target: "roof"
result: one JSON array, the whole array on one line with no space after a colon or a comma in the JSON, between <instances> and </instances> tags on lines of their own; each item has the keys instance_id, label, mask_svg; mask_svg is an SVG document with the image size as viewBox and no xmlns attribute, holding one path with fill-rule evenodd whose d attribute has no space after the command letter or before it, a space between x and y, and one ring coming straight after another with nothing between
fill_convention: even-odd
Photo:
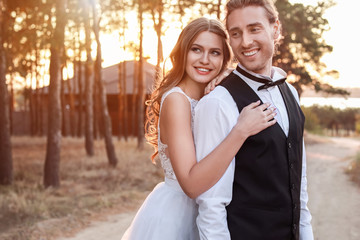
<instances>
[{"instance_id":1,"label":"roof","mask_svg":"<svg viewBox=\"0 0 360 240\"><path fill-rule=\"evenodd\" d=\"M107 94L119 94L118 82L119 84L119 64L116 65L113 65L103 69L102 74L102 78L106 86L106 90ZM151 92L155 78L155 66L149 63L144 61L143 70L144 68L144 86L147 94ZM127 77L126 86L126 94L133 94L134 84L134 61L125 61L126 65L126 79Z\"/></svg>"},{"instance_id":2,"label":"roof","mask_svg":"<svg viewBox=\"0 0 360 240\"><path fill-rule=\"evenodd\" d=\"M106 90L106 94L119 94L119 63L108 67L102 68L102 80L104 84ZM145 61L144 62L143 66L144 72L144 86L147 93L151 93L153 85L155 78L155 66ZM133 94L134 84L134 66L135 61L125 61L126 67L126 79L127 77L126 86L126 94ZM74 77L66 81L70 81L71 88L75 90L72 91L76 94L79 92L79 88L78 84L75 84ZM48 94L49 87L47 85L44 89L43 93ZM65 88L64 90L65 94L68 93L68 87L65 81ZM82 88L84 88L84 77L82 77Z\"/></svg>"}]
</instances>

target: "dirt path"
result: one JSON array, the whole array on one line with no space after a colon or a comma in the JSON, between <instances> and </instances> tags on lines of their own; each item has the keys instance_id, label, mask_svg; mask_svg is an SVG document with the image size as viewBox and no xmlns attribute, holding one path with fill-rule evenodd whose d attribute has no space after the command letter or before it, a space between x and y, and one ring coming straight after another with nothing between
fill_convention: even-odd
<instances>
[{"instance_id":1,"label":"dirt path","mask_svg":"<svg viewBox=\"0 0 360 240\"><path fill-rule=\"evenodd\" d=\"M307 166L309 201L309 207L313 216L312 224L316 240L356 240L360 239L360 188L350 181L344 171L348 166L350 162L350 157L356 154L360 149L360 140L336 138L311 137L313 143L307 146ZM130 223L135 213L131 212L109 216L107 221L95 222L72 238L59 238L58 240L119 240Z\"/></svg>"},{"instance_id":2,"label":"dirt path","mask_svg":"<svg viewBox=\"0 0 360 240\"><path fill-rule=\"evenodd\" d=\"M120 240L123 234L129 225L135 213L133 212L129 212L115 215L108 216L106 221L100 221L94 222L87 228L79 232L76 236L67 238L63 237L56 240Z\"/></svg>"},{"instance_id":3,"label":"dirt path","mask_svg":"<svg viewBox=\"0 0 360 240\"><path fill-rule=\"evenodd\" d=\"M360 141L358 140L339 138L330 138L326 139L322 138L320 143L307 146L307 166L309 201L309 207L313 217L312 223L315 237L316 240L360 240L360 188L353 183L349 181L349 177L345 174L345 170L349 165L351 156L354 156L360 149Z\"/></svg>"}]
</instances>

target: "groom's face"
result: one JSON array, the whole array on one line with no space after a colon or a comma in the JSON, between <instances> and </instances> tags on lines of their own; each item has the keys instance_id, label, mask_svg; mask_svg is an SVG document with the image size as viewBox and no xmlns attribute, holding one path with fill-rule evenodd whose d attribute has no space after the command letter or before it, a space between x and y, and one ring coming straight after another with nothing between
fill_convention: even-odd
<instances>
[{"instance_id":1,"label":"groom's face","mask_svg":"<svg viewBox=\"0 0 360 240\"><path fill-rule=\"evenodd\" d=\"M234 53L234 54L242 66L251 71L259 74L270 75L272 62L272 58L274 51L274 41L278 36L278 31L279 21L271 24L268 19L264 8L257 6L247 6L247 7L236 9L227 17L227 23L230 39L230 44Z\"/></svg>"}]
</instances>

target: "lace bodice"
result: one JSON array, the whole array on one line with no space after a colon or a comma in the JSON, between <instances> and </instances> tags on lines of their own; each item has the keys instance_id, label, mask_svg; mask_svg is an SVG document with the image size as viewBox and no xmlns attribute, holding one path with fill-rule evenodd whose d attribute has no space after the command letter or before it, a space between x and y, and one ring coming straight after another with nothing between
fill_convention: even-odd
<instances>
[{"instance_id":1,"label":"lace bodice","mask_svg":"<svg viewBox=\"0 0 360 240\"><path fill-rule=\"evenodd\" d=\"M167 145L161 142L160 137L160 122L161 120L159 118L158 133L158 152L162 168L163 168L165 175L166 178L177 180L173 170L170 160L166 153ZM164 94L163 95L161 100L160 111L161 113L161 108L164 100L168 95L174 92L176 92L181 93L185 95L189 101L191 105L191 128L193 132L194 116L194 111L195 107L198 102L198 100L193 99L189 97L184 93L180 87L174 87Z\"/></svg>"}]
</instances>

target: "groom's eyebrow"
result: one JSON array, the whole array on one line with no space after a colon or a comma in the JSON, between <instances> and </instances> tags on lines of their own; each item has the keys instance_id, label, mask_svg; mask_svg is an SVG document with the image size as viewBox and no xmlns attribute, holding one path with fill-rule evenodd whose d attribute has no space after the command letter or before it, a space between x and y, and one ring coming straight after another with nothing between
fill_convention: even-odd
<instances>
[{"instance_id":1,"label":"groom's eyebrow","mask_svg":"<svg viewBox=\"0 0 360 240\"><path fill-rule=\"evenodd\" d=\"M248 24L245 29L250 29L254 27L260 27L264 26L260 23L256 23L252 24ZM228 31L229 33L234 32L238 32L242 33L244 31L242 30L238 27L232 27L234 28L230 28Z\"/></svg>"},{"instance_id":2,"label":"groom's eyebrow","mask_svg":"<svg viewBox=\"0 0 360 240\"><path fill-rule=\"evenodd\" d=\"M228 30L229 32L236 31L241 31L239 27L233 27Z\"/></svg>"},{"instance_id":3,"label":"groom's eyebrow","mask_svg":"<svg viewBox=\"0 0 360 240\"><path fill-rule=\"evenodd\" d=\"M247 28L258 26L260 26L264 25L260 22L257 22L249 24L248 23Z\"/></svg>"},{"instance_id":4,"label":"groom's eyebrow","mask_svg":"<svg viewBox=\"0 0 360 240\"><path fill-rule=\"evenodd\" d=\"M246 28L248 28L256 26L260 26L264 25L260 22L255 22L253 23L248 24L247 23ZM239 31L241 31L240 27L236 26L235 26L231 28L230 27L228 31L230 32L231 31L236 31L234 30Z\"/></svg>"}]
</instances>

